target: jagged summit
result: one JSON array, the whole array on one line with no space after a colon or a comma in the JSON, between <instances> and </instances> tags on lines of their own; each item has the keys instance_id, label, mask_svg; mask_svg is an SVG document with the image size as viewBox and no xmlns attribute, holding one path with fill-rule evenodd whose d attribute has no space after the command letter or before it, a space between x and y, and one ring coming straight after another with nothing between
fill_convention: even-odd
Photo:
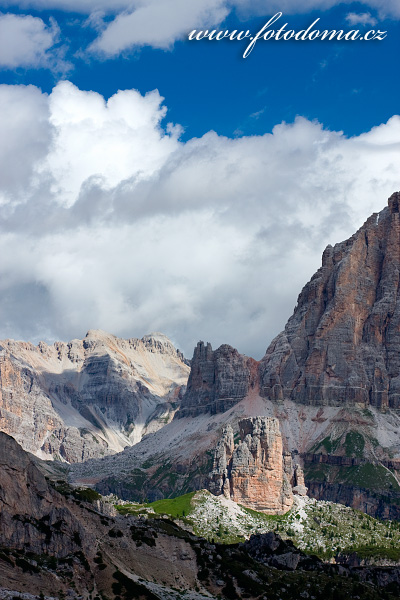
<instances>
[{"instance_id":1,"label":"jagged summit","mask_svg":"<svg viewBox=\"0 0 400 600\"><path fill-rule=\"evenodd\" d=\"M358 404L396 408L400 408L400 301L399 293L400 269L400 225L399 218L400 192L389 197L388 206L379 213L373 214L351 238L332 247L328 246L324 252L321 267L303 289L299 296L297 306L284 331L273 340L262 362L260 370L260 387L262 395L278 401L288 398L305 404L334 405Z\"/></svg>"},{"instance_id":2,"label":"jagged summit","mask_svg":"<svg viewBox=\"0 0 400 600\"><path fill-rule=\"evenodd\" d=\"M91 338L98 339L102 339L114 338L118 337L114 335L101 329L89 329L85 336L85 339Z\"/></svg>"},{"instance_id":3,"label":"jagged summit","mask_svg":"<svg viewBox=\"0 0 400 600\"><path fill-rule=\"evenodd\" d=\"M176 416L180 418L187 416L195 416L199 414L208 412L214 414L226 411L248 395L251 390L256 386L257 376L257 361L241 354L231 346L226 344L220 346L217 350L213 351L211 344L200 341L195 348L191 365L191 369L186 392L183 398L181 406Z\"/></svg>"},{"instance_id":4,"label":"jagged summit","mask_svg":"<svg viewBox=\"0 0 400 600\"><path fill-rule=\"evenodd\" d=\"M158 341L162 343L166 343L170 344L172 343L170 339L164 334L160 332L153 332L149 334L142 337L142 341L146 341L151 340Z\"/></svg>"}]
</instances>

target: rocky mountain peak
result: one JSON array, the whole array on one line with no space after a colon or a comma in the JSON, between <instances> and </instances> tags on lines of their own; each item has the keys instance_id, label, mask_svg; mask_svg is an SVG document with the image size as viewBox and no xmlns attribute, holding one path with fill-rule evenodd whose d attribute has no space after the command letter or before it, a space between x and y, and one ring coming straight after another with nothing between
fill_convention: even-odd
<instances>
[{"instance_id":1,"label":"rocky mountain peak","mask_svg":"<svg viewBox=\"0 0 400 600\"><path fill-rule=\"evenodd\" d=\"M235 446L232 427L228 425L223 429L221 437L215 449L214 456L213 469L209 476L209 490L216 495L223 495L227 498L253 509L275 514L282 514L288 511L293 503L293 496L291 482L293 482L295 494L305 495L307 490L304 486L304 478L300 465L293 466L290 454L283 453L282 437L278 419L271 417L262 417L258 416L243 419L239 421L240 442Z\"/></svg>"},{"instance_id":2,"label":"rocky mountain peak","mask_svg":"<svg viewBox=\"0 0 400 600\"><path fill-rule=\"evenodd\" d=\"M220 346L217 350L213 351L211 344L200 341L195 348L191 365L191 370L187 386L187 390L183 398L177 417L194 416L206 412L213 414L224 412L241 400L246 397L250 390L255 386L257 378L257 362L253 359L242 355L234 348L226 344Z\"/></svg>"},{"instance_id":3,"label":"rocky mountain peak","mask_svg":"<svg viewBox=\"0 0 400 600\"><path fill-rule=\"evenodd\" d=\"M359 404L395 408L400 408L400 360L398 350L400 342L400 301L398 292L400 277L400 253L399 192L389 198L388 207L377 214L373 214L351 238L332 247L328 246L323 255L322 266L303 289L299 297L297 306L285 329L270 345L260 367L260 387L262 395L280 402L286 398L306 404L333 405Z\"/></svg>"}]
</instances>

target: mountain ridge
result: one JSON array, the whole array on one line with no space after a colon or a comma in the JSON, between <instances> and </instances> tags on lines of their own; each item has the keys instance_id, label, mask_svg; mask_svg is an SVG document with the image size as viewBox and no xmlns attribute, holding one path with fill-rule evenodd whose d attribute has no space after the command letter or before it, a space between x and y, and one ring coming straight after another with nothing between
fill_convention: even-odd
<instances>
[{"instance_id":1,"label":"mountain ridge","mask_svg":"<svg viewBox=\"0 0 400 600\"><path fill-rule=\"evenodd\" d=\"M43 458L53 458L73 462L122 450L126 446L138 442L144 433L155 430L171 419L177 407L189 373L188 362L164 335L156 334L124 340L100 330L89 330L84 339L67 342L56 342L50 346L41 341L36 347L31 343L8 340L0 342L0 429L15 436L24 448Z\"/></svg>"}]
</instances>

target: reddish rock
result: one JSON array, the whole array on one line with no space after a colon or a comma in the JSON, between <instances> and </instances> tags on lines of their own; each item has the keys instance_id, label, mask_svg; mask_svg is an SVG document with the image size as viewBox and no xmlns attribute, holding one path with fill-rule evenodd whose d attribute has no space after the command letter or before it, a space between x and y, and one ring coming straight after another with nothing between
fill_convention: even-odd
<instances>
[{"instance_id":1,"label":"reddish rock","mask_svg":"<svg viewBox=\"0 0 400 600\"><path fill-rule=\"evenodd\" d=\"M395 193L390 197L388 207L378 214L373 214L351 238L332 247L328 246L323 254L322 266L302 290L297 306L284 331L273 340L260 366L260 390L262 395L278 402L287 399L310 405L349 405L357 403L379 407L400 408L400 305L399 296L400 262L400 228L399 215L400 193Z\"/></svg>"},{"instance_id":2,"label":"reddish rock","mask_svg":"<svg viewBox=\"0 0 400 600\"><path fill-rule=\"evenodd\" d=\"M245 506L257 510L275 514L282 514L289 510L293 502L291 487L289 480L292 474L287 471L292 466L282 452L282 439L278 419L265 417L254 417L239 421L240 443L234 448L232 427L228 425L223 431L223 435L215 451L213 470L210 474L209 490L218 495L223 494L227 497Z\"/></svg>"}]
</instances>

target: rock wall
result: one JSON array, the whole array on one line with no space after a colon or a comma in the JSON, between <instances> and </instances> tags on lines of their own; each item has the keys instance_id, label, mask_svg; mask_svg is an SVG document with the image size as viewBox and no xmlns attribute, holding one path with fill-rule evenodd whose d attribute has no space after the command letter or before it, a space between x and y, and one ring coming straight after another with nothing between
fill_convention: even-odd
<instances>
[{"instance_id":1,"label":"rock wall","mask_svg":"<svg viewBox=\"0 0 400 600\"><path fill-rule=\"evenodd\" d=\"M0 545L23 550L27 548L39 555L46 553L50 553L59 558L82 549L89 550L95 541L94 536L88 535L71 509L66 504L65 499L50 486L43 475L13 438L0 431Z\"/></svg>"},{"instance_id":2,"label":"rock wall","mask_svg":"<svg viewBox=\"0 0 400 600\"><path fill-rule=\"evenodd\" d=\"M357 486L347 485L339 483L332 483L328 481L323 482L313 481L309 479L306 481L308 488L308 495L318 500L325 500L346 505L379 519L400 520L400 495L394 491L370 489Z\"/></svg>"},{"instance_id":3,"label":"rock wall","mask_svg":"<svg viewBox=\"0 0 400 600\"><path fill-rule=\"evenodd\" d=\"M321 267L305 286L299 296L297 305L283 332L274 339L260 363L241 355L231 347L224 345L214 352L209 344L198 343L192 362L192 372L179 416L195 415L204 412L216 413L225 411L244 398L254 389L259 389L261 396L279 403L289 400L304 404L322 406L370 405L379 408L400 408L400 290L400 192L389 197L388 206L379 213L373 214L359 230L346 241L327 247L323 254Z\"/></svg>"},{"instance_id":4,"label":"rock wall","mask_svg":"<svg viewBox=\"0 0 400 600\"><path fill-rule=\"evenodd\" d=\"M216 350L212 350L211 344L200 341L196 346L191 364L191 370L185 395L183 397L181 405L176 417L195 416L207 412L214 414L224 412L244 398L255 385L257 378L256 360L239 354L237 350L228 345L223 345Z\"/></svg>"},{"instance_id":5,"label":"rock wall","mask_svg":"<svg viewBox=\"0 0 400 600\"><path fill-rule=\"evenodd\" d=\"M359 403L379 407L400 408L400 308L399 291L400 269L400 228L399 215L400 193L394 193L389 200L387 208L369 218L356 234L344 242L326 248L322 260L322 266L303 289L298 299L298 304L284 331L273 340L260 366L260 394L279 402L287 398L303 404L320 405L342 405Z\"/></svg>"},{"instance_id":6,"label":"rock wall","mask_svg":"<svg viewBox=\"0 0 400 600\"><path fill-rule=\"evenodd\" d=\"M296 465L293 472L292 462L290 454L283 454L282 438L278 419L267 417L255 417L241 420L239 424L240 442L235 447L233 431L230 425L225 427L215 450L214 457L213 469L209 476L209 490L216 495L224 494L228 498L250 508L274 514L283 514L291 508L293 501L291 481L295 484L295 492L304 495L307 491L304 485L304 480L300 466Z\"/></svg>"}]
</instances>

